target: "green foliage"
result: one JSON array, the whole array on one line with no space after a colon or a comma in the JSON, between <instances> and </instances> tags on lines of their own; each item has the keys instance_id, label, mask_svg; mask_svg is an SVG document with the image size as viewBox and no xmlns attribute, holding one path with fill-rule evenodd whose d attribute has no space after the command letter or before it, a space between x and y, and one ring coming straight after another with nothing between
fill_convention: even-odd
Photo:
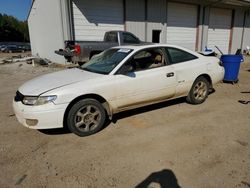
<instances>
[{"instance_id":1,"label":"green foliage","mask_svg":"<svg viewBox=\"0 0 250 188\"><path fill-rule=\"evenodd\" d=\"M28 26L27 21L20 21L15 18L16 17L6 15L4 14L0 14L0 42L6 42L10 41L15 42L29 42L29 37Z\"/></svg>"}]
</instances>

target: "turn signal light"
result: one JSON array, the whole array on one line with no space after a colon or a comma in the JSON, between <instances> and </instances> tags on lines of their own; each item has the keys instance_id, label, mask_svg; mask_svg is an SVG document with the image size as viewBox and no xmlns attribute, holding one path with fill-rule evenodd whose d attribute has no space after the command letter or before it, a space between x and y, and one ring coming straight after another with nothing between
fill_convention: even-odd
<instances>
[{"instance_id":1,"label":"turn signal light","mask_svg":"<svg viewBox=\"0 0 250 188\"><path fill-rule=\"evenodd\" d=\"M74 47L74 51L76 55L80 55L81 51L81 49L80 45L75 45Z\"/></svg>"}]
</instances>

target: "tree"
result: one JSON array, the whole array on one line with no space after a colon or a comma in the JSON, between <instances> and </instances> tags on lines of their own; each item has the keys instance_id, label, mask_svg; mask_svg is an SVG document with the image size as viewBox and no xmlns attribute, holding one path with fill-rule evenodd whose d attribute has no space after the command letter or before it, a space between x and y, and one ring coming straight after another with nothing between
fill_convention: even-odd
<instances>
[{"instance_id":1,"label":"tree","mask_svg":"<svg viewBox=\"0 0 250 188\"><path fill-rule=\"evenodd\" d=\"M15 18L16 17L5 15L7 14L0 14L0 42L7 42L11 41L14 42L29 42L29 37L28 26L27 21L20 21Z\"/></svg>"}]
</instances>

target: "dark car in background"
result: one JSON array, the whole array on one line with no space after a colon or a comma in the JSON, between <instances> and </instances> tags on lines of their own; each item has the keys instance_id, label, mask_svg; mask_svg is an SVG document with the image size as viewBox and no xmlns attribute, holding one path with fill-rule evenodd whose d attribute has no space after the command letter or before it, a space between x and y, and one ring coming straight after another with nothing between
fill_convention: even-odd
<instances>
[{"instance_id":1,"label":"dark car in background","mask_svg":"<svg viewBox=\"0 0 250 188\"><path fill-rule=\"evenodd\" d=\"M20 47L16 45L6 45L6 47L1 51L9 53L18 52L24 52L24 50Z\"/></svg>"},{"instance_id":2,"label":"dark car in background","mask_svg":"<svg viewBox=\"0 0 250 188\"><path fill-rule=\"evenodd\" d=\"M31 51L31 47L30 44L4 44L6 45L1 45L0 47L0 51L2 52L11 53L15 53L22 52Z\"/></svg>"},{"instance_id":3,"label":"dark car in background","mask_svg":"<svg viewBox=\"0 0 250 188\"><path fill-rule=\"evenodd\" d=\"M0 52L3 52L6 47L6 45L0 45Z\"/></svg>"},{"instance_id":4,"label":"dark car in background","mask_svg":"<svg viewBox=\"0 0 250 188\"><path fill-rule=\"evenodd\" d=\"M19 47L25 51L31 51L31 46L29 45L23 45Z\"/></svg>"}]
</instances>

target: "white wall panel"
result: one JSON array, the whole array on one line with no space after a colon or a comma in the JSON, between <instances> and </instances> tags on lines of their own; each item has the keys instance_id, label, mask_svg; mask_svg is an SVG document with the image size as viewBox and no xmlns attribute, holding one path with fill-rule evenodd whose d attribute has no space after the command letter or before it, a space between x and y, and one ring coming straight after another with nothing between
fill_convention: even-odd
<instances>
[{"instance_id":1,"label":"white wall panel","mask_svg":"<svg viewBox=\"0 0 250 188\"><path fill-rule=\"evenodd\" d=\"M183 4L177 3L168 3L168 7L167 30L167 43L170 44L178 45L192 50L195 50L196 43L197 23L197 15L198 9L196 5Z\"/></svg>"},{"instance_id":2,"label":"white wall panel","mask_svg":"<svg viewBox=\"0 0 250 188\"><path fill-rule=\"evenodd\" d=\"M232 40L232 44L231 53L235 53L237 49L240 49L241 47L242 39L243 29L244 15L244 11L239 10L235 10L234 20L233 31Z\"/></svg>"},{"instance_id":3,"label":"white wall panel","mask_svg":"<svg viewBox=\"0 0 250 188\"><path fill-rule=\"evenodd\" d=\"M229 45L230 37L232 10L227 9L215 8L211 8L210 10L209 23L208 36L208 40L207 44L208 48L211 48L216 50L217 51L215 47L213 46L217 46L223 53L229 53Z\"/></svg>"},{"instance_id":4,"label":"white wall panel","mask_svg":"<svg viewBox=\"0 0 250 188\"><path fill-rule=\"evenodd\" d=\"M245 49L246 49L247 45L248 46L250 47L250 11L248 14L247 12L245 23L245 27L244 31L243 40L242 48Z\"/></svg>"},{"instance_id":5,"label":"white wall panel","mask_svg":"<svg viewBox=\"0 0 250 188\"><path fill-rule=\"evenodd\" d=\"M152 42L152 34L153 30L159 30L161 31L160 36L160 43L165 43L166 41L166 23L167 19L166 14L166 10L167 8L166 1L158 0L148 0L147 11L147 20L148 18L147 27L147 42Z\"/></svg>"},{"instance_id":6,"label":"white wall panel","mask_svg":"<svg viewBox=\"0 0 250 188\"><path fill-rule=\"evenodd\" d=\"M62 20L61 7L60 0L35 0L29 16L28 21L30 37L31 46L33 55L38 56L42 58L46 58L58 63L64 63L65 61L64 57L55 54L54 51L64 47L64 38Z\"/></svg>"},{"instance_id":7,"label":"white wall panel","mask_svg":"<svg viewBox=\"0 0 250 188\"><path fill-rule=\"evenodd\" d=\"M73 18L74 26L75 40L84 40L88 41L95 40L99 41L103 40L104 35L106 31L115 30L124 30L123 11L123 0L95 0L91 1L87 0L73 0Z\"/></svg>"},{"instance_id":8,"label":"white wall panel","mask_svg":"<svg viewBox=\"0 0 250 188\"><path fill-rule=\"evenodd\" d=\"M134 34L138 37L140 38L140 40L144 41L146 40L145 29L146 24L145 21L145 0L126 0L126 31L132 32Z\"/></svg>"}]
</instances>

